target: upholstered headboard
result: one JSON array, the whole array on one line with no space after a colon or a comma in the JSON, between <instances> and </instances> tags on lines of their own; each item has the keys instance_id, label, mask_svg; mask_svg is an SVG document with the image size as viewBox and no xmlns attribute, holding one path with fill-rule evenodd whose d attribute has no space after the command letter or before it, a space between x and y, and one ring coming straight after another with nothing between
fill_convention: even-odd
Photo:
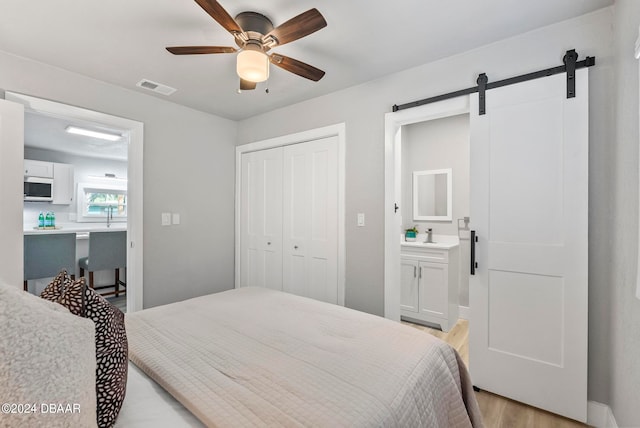
<instances>
[{"instance_id":1,"label":"upholstered headboard","mask_svg":"<svg viewBox=\"0 0 640 428\"><path fill-rule=\"evenodd\" d=\"M0 284L0 396L3 406L0 416L0 426L56 427L71 426L87 427L96 426L96 363L94 322L74 315L64 307L27 293L18 288Z\"/></svg>"}]
</instances>

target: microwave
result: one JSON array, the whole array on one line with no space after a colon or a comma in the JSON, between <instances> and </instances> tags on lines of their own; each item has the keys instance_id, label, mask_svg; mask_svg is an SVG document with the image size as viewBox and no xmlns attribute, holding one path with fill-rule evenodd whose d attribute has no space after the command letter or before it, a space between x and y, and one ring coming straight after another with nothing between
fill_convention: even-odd
<instances>
[{"instance_id":1,"label":"microwave","mask_svg":"<svg viewBox=\"0 0 640 428\"><path fill-rule=\"evenodd\" d=\"M52 197L53 179L38 177L24 177L24 201L53 201Z\"/></svg>"}]
</instances>

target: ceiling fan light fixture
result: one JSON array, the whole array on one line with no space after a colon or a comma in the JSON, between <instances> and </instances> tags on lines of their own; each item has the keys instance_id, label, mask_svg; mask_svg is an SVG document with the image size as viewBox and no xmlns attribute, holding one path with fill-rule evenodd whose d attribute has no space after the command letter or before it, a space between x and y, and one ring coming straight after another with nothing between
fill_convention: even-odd
<instances>
[{"instance_id":1,"label":"ceiling fan light fixture","mask_svg":"<svg viewBox=\"0 0 640 428\"><path fill-rule=\"evenodd\" d=\"M268 79L269 75L269 58L263 51L259 45L247 44L243 50L237 54L237 73L240 78L252 82L262 82Z\"/></svg>"}]
</instances>

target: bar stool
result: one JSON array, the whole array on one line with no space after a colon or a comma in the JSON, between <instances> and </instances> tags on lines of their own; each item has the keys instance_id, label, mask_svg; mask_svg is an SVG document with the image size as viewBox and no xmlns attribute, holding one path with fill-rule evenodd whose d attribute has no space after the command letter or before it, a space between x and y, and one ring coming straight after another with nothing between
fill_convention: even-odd
<instances>
[{"instance_id":1,"label":"bar stool","mask_svg":"<svg viewBox=\"0 0 640 428\"><path fill-rule=\"evenodd\" d=\"M126 244L126 231L106 231L104 232L90 232L89 237L89 256L81 258L78 262L80 270L80 277L85 276L85 270L89 272L89 286L97 290L101 289L115 287L113 292L102 293L103 297L114 294L117 298L121 292L125 294L126 290L120 291L119 287L122 286L126 288L126 283L120 280L120 268L126 268L127 249ZM94 271L115 269L115 280L113 285L109 285L94 287Z\"/></svg>"},{"instance_id":2,"label":"bar stool","mask_svg":"<svg viewBox=\"0 0 640 428\"><path fill-rule=\"evenodd\" d=\"M24 269L24 290L28 292L28 280L54 277L61 271L66 269L70 274L71 278L75 280L76 241L76 237L75 233L40 233L42 234L24 235L24 249L23 253Z\"/></svg>"}]
</instances>

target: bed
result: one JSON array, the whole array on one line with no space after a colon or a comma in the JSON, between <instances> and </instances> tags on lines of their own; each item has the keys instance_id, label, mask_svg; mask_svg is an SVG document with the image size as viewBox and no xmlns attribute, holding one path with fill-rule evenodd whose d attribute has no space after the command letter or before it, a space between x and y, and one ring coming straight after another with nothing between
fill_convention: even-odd
<instances>
[{"instance_id":1,"label":"bed","mask_svg":"<svg viewBox=\"0 0 640 428\"><path fill-rule=\"evenodd\" d=\"M127 314L126 319L130 360L138 367L131 370L126 399L117 426L134 426L142 406L135 397L146 397L148 409L170 408L163 420L173 417L184 422L184 426L197 426L194 416L205 426L315 426L480 427L482 422L468 374L458 354L448 345L433 336L389 320L338 306L268 289L247 287ZM159 410L151 410L150 416L158 416ZM167 391L173 398L165 396L163 390Z\"/></svg>"}]
</instances>

